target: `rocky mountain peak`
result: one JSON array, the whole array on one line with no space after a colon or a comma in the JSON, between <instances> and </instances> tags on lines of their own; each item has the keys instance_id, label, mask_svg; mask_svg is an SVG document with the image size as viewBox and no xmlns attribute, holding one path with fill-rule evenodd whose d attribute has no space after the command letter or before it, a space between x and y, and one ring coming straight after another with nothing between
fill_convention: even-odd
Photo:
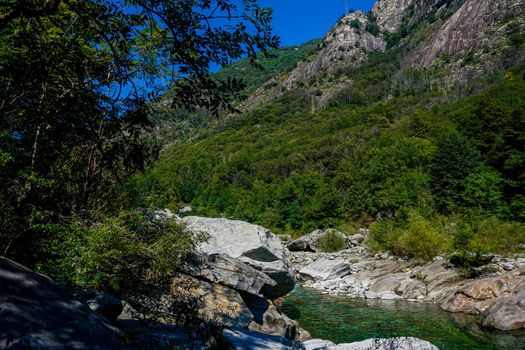
<instances>
[{"instance_id":1,"label":"rocky mountain peak","mask_svg":"<svg viewBox=\"0 0 525 350\"><path fill-rule=\"evenodd\" d=\"M401 25L403 19L409 8L415 4L416 0L378 0L373 7L371 11L376 17L378 23L383 29L393 33L398 31Z\"/></svg>"}]
</instances>

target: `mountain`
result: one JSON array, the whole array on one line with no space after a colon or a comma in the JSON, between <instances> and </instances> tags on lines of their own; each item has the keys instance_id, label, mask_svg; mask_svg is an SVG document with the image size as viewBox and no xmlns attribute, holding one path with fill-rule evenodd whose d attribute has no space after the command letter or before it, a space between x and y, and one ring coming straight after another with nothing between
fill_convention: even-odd
<instances>
[{"instance_id":1,"label":"mountain","mask_svg":"<svg viewBox=\"0 0 525 350\"><path fill-rule=\"evenodd\" d=\"M248 59L242 59L220 69L215 75L221 79L237 78L243 80L245 87L239 98L244 99L269 80L276 75L285 73L294 68L297 63L314 54L318 49L321 40L313 39L300 45L289 46L271 50L271 58L261 57L257 62L260 67L256 67L250 63ZM154 109L155 113L151 114L151 119L155 126L154 132L162 144L177 142L192 138L193 133L205 130L214 125L222 123L223 119L218 120L206 110L198 110L191 113L185 110L172 110L170 102L169 92Z\"/></svg>"},{"instance_id":2,"label":"mountain","mask_svg":"<svg viewBox=\"0 0 525 350\"><path fill-rule=\"evenodd\" d=\"M195 128L193 139L165 147L157 164L129 183L130 198L139 198L135 205L176 208L189 202L197 214L235 218L260 224L275 231L302 234L319 227L335 227L348 230L357 225L371 225L371 240L382 248L408 254L406 241L399 238L414 234L421 246L438 246L443 252L462 248L477 252L511 250L525 242L525 12L525 0L379 0L369 13L354 12L342 17L314 50L308 49L297 64L266 63L285 68L274 70L260 79L241 62L226 68L227 76L235 76L238 72L249 81L250 96L241 103L243 113Z\"/></svg>"},{"instance_id":3,"label":"mountain","mask_svg":"<svg viewBox=\"0 0 525 350\"><path fill-rule=\"evenodd\" d=\"M342 17L326 35L316 56L302 62L292 71L259 88L244 105L249 109L283 95L283 91L288 91L305 86L315 98L315 104L320 107L326 106L332 97L352 85L353 69L369 58L371 53L391 51L393 47L397 48L398 72L391 84L402 85L404 80L410 80L414 72L423 73L445 89L460 85L472 78L523 62L522 50L516 50L525 40L523 14L525 10L525 0L379 0L368 14L358 11Z\"/></svg>"}]
</instances>

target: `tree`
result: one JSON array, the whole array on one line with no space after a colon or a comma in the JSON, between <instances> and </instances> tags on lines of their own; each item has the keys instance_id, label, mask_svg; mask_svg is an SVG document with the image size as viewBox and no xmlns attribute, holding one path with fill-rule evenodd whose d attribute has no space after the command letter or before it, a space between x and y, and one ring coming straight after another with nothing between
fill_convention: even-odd
<instances>
[{"instance_id":1,"label":"tree","mask_svg":"<svg viewBox=\"0 0 525 350\"><path fill-rule=\"evenodd\" d=\"M35 223L58 219L73 212L97 213L105 210L113 204L114 191L124 179L137 170L143 169L157 155L157 143L144 132L150 125L148 118L151 109L169 89L172 106L190 109L205 107L217 112L221 109L232 109L235 95L244 85L237 79L222 81L208 74L210 68L246 56L254 63L258 53L267 54L269 49L278 46L279 39L272 35L270 24L272 10L259 6L256 0L89 0L47 0L17 1L11 0L0 4L0 169L2 212L0 222L2 232L11 231L0 238L0 254L9 253L15 245L14 241L28 238L33 241ZM15 225L11 218L16 213Z\"/></svg>"},{"instance_id":2,"label":"tree","mask_svg":"<svg viewBox=\"0 0 525 350\"><path fill-rule=\"evenodd\" d=\"M430 170L431 178L431 186L438 209L444 212L452 212L462 204L462 194L465 189L465 179L471 175L480 163L480 154L472 144L465 138L457 134L449 134L441 137L437 142L437 151L433 158Z\"/></svg>"}]
</instances>

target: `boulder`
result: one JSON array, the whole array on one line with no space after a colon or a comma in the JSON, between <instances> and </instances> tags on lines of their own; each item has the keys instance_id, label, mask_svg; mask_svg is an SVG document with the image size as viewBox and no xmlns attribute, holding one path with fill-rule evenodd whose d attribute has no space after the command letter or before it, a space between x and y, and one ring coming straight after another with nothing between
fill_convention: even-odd
<instances>
[{"instance_id":1,"label":"boulder","mask_svg":"<svg viewBox=\"0 0 525 350\"><path fill-rule=\"evenodd\" d=\"M321 258L301 269L299 272L301 278L307 280L332 280L337 278L341 278L351 273L351 268L350 264L346 262L343 258L339 257L331 260L326 258Z\"/></svg>"},{"instance_id":2,"label":"boulder","mask_svg":"<svg viewBox=\"0 0 525 350\"><path fill-rule=\"evenodd\" d=\"M256 295L260 295L264 286L273 287L277 284L275 281L265 274L254 268L236 259L224 254L213 254L209 255L200 255L194 257L183 264L183 270L187 274L200 279L204 279L213 283L218 283L239 291L245 292Z\"/></svg>"},{"instance_id":3,"label":"boulder","mask_svg":"<svg viewBox=\"0 0 525 350\"><path fill-rule=\"evenodd\" d=\"M0 349L54 349L58 350L73 349L124 349L119 340L119 332L104 318L98 315L67 291L47 277L36 273L4 257L0 257Z\"/></svg>"},{"instance_id":4,"label":"boulder","mask_svg":"<svg viewBox=\"0 0 525 350\"><path fill-rule=\"evenodd\" d=\"M291 251L295 252L296 251L305 251L316 252L318 249L317 244L317 240L322 230L317 229L317 230L303 236L291 242L286 247Z\"/></svg>"},{"instance_id":5,"label":"boulder","mask_svg":"<svg viewBox=\"0 0 525 350\"><path fill-rule=\"evenodd\" d=\"M377 350L389 350L393 349L400 350L438 350L438 348L429 342L417 338L407 337L399 337L397 338L390 338L386 339L384 338L368 339L363 341L345 344L334 345L324 348L327 350L368 350L372 349Z\"/></svg>"},{"instance_id":6,"label":"boulder","mask_svg":"<svg viewBox=\"0 0 525 350\"><path fill-rule=\"evenodd\" d=\"M76 293L75 297L87 304L90 308L92 310L98 314L106 318L113 323L117 320L117 318L123 310L123 305L121 301L117 298L105 293L90 291L81 291L83 292Z\"/></svg>"},{"instance_id":7,"label":"boulder","mask_svg":"<svg viewBox=\"0 0 525 350\"><path fill-rule=\"evenodd\" d=\"M258 332L251 331L239 328L230 328L224 328L223 335L230 344L230 348L233 350L300 350L305 348L301 343L288 340L282 337L270 335Z\"/></svg>"},{"instance_id":8,"label":"boulder","mask_svg":"<svg viewBox=\"0 0 525 350\"><path fill-rule=\"evenodd\" d=\"M317 252L321 250L320 244L319 240L327 234L335 234L339 236L350 243L349 237L343 233L334 229L323 230L318 229L291 242L287 246L288 250L293 251L302 251Z\"/></svg>"},{"instance_id":9,"label":"boulder","mask_svg":"<svg viewBox=\"0 0 525 350\"><path fill-rule=\"evenodd\" d=\"M288 258L286 250L277 236L263 227L240 221L217 218L208 218L189 216L182 219L190 231L198 233L203 233L208 236L207 241L199 245L198 250L204 255L219 254L225 254L243 262L266 274L276 282L275 286L266 285L262 288L262 292L266 297L273 299L285 295L291 291L295 285L295 281L291 263Z\"/></svg>"},{"instance_id":10,"label":"boulder","mask_svg":"<svg viewBox=\"0 0 525 350\"><path fill-rule=\"evenodd\" d=\"M162 305L165 305L169 310L172 306L177 308L177 303L181 300L189 302L192 305L196 305L198 314L202 319L212 321L218 321L225 325L230 326L246 327L253 321L253 315L239 294L234 290L219 284L213 284L203 281L198 280L192 277L180 273L175 275L172 281L171 293L162 297Z\"/></svg>"},{"instance_id":11,"label":"boulder","mask_svg":"<svg viewBox=\"0 0 525 350\"><path fill-rule=\"evenodd\" d=\"M360 245L365 241L366 237L365 235L361 233L357 233L348 237L348 241L349 241L351 245L355 246L359 246Z\"/></svg>"},{"instance_id":12,"label":"boulder","mask_svg":"<svg viewBox=\"0 0 525 350\"><path fill-rule=\"evenodd\" d=\"M505 331L525 328L525 291L516 296L500 298L496 301L484 311L482 325L486 327L490 327Z\"/></svg>"},{"instance_id":13,"label":"boulder","mask_svg":"<svg viewBox=\"0 0 525 350\"><path fill-rule=\"evenodd\" d=\"M279 312L272 301L251 295L245 295L243 299L254 316L253 320L248 327L249 330L266 333L267 334L280 336L292 340L300 340L297 332L298 328L298 323L287 316Z\"/></svg>"},{"instance_id":14,"label":"boulder","mask_svg":"<svg viewBox=\"0 0 525 350\"><path fill-rule=\"evenodd\" d=\"M445 261L436 261L414 269L411 275L411 277L419 280L426 284L428 292L434 292L435 297L438 298L443 293L435 293L448 287L456 285L464 279L460 272Z\"/></svg>"},{"instance_id":15,"label":"boulder","mask_svg":"<svg viewBox=\"0 0 525 350\"><path fill-rule=\"evenodd\" d=\"M303 344L306 350L322 350L326 349L330 346L334 346L336 344L332 342L327 340L319 339L313 339L303 342Z\"/></svg>"},{"instance_id":16,"label":"boulder","mask_svg":"<svg viewBox=\"0 0 525 350\"><path fill-rule=\"evenodd\" d=\"M369 291L379 294L387 292L398 295L405 299L416 299L422 295L426 295L426 286L419 280L410 278L407 273L396 273L387 275L376 278L370 286Z\"/></svg>"},{"instance_id":17,"label":"boulder","mask_svg":"<svg viewBox=\"0 0 525 350\"><path fill-rule=\"evenodd\" d=\"M441 309L451 312L459 312L480 315L483 326L490 327L502 330L509 330L525 328L525 276L517 276L508 275L471 281L466 283L455 290L455 291L445 302L441 304Z\"/></svg>"}]
</instances>

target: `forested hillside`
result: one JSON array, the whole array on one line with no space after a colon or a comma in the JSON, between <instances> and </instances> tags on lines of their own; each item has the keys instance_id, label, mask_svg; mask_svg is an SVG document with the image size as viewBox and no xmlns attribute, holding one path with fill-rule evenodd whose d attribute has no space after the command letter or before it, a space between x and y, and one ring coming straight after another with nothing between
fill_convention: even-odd
<instances>
[{"instance_id":1,"label":"forested hillside","mask_svg":"<svg viewBox=\"0 0 525 350\"><path fill-rule=\"evenodd\" d=\"M356 12L343 19L326 36L356 40L370 40L370 33L387 42L385 49L372 52L360 51L357 62L354 50L340 49L347 41L324 41L316 59L311 57L291 71L278 74L254 94L258 107L251 102L249 111L229 119L218 126L196 130L192 141L164 148L159 162L128 184L128 198L140 199L134 205L170 208L174 210L189 202L199 214L235 218L257 223L279 232L300 235L319 227L337 227L350 230L359 225L371 225L373 242L379 248L394 250L402 254L432 257L439 252L448 253L458 249L477 251L510 252L525 242L525 106L525 82L522 62L524 43L519 19L509 18L501 31L505 37L488 60L482 48L462 49L456 53L438 56L429 69L408 66L415 50L423 50L422 42L431 42L432 33L467 11L461 3L452 1L431 7L412 7L405 12L405 20L397 24L397 32L377 32L385 11L379 6L368 17ZM325 60L330 55L344 55L327 66L314 66L315 60ZM319 73L309 75L315 67Z\"/></svg>"}]
</instances>

